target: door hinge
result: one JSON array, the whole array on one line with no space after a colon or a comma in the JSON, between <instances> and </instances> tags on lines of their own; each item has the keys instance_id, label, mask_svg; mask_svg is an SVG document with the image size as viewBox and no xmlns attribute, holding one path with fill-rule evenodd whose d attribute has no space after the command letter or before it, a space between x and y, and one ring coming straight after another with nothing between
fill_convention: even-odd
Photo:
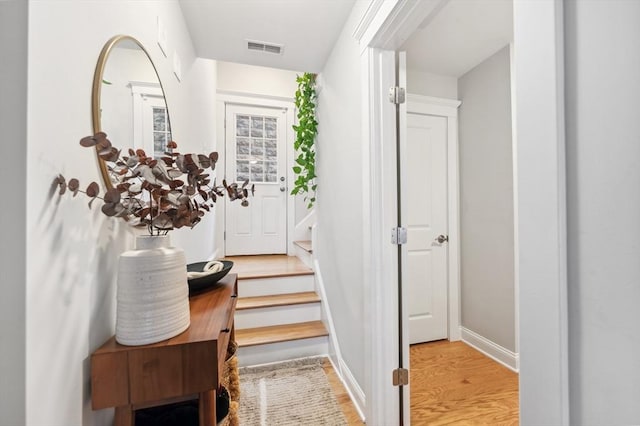
<instances>
[{"instance_id":1,"label":"door hinge","mask_svg":"<svg viewBox=\"0 0 640 426\"><path fill-rule=\"evenodd\" d=\"M226 231L223 231L223 240L227 241L226 240Z\"/></svg>"},{"instance_id":2,"label":"door hinge","mask_svg":"<svg viewBox=\"0 0 640 426\"><path fill-rule=\"evenodd\" d=\"M393 386L405 386L409 384L409 369L399 368L394 370L393 371Z\"/></svg>"},{"instance_id":3,"label":"door hinge","mask_svg":"<svg viewBox=\"0 0 640 426\"><path fill-rule=\"evenodd\" d=\"M398 104L403 104L405 101L405 89L400 87L394 86L389 89L389 100L391 103Z\"/></svg>"},{"instance_id":4,"label":"door hinge","mask_svg":"<svg viewBox=\"0 0 640 426\"><path fill-rule=\"evenodd\" d=\"M407 234L407 229L403 227L396 227L392 229L392 236L391 240L392 244L399 245L406 244L408 239Z\"/></svg>"}]
</instances>

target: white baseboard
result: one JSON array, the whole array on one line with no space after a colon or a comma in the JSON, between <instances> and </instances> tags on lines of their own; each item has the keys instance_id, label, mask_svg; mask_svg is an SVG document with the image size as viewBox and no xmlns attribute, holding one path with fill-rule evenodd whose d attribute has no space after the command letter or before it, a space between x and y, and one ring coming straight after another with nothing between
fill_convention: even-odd
<instances>
[{"instance_id":1,"label":"white baseboard","mask_svg":"<svg viewBox=\"0 0 640 426\"><path fill-rule=\"evenodd\" d=\"M350 371L344 360L340 359L338 361L339 365L337 369L330 357L333 367L350 397L363 423L366 423L364 413L366 398L362 389Z\"/></svg>"},{"instance_id":2,"label":"white baseboard","mask_svg":"<svg viewBox=\"0 0 640 426\"><path fill-rule=\"evenodd\" d=\"M314 269L313 258L312 254L297 245L294 244L294 253L297 258L301 261L308 267L313 270Z\"/></svg>"},{"instance_id":3,"label":"white baseboard","mask_svg":"<svg viewBox=\"0 0 640 426\"><path fill-rule=\"evenodd\" d=\"M365 422L365 417L364 412L366 400L364 392L350 371L348 367L342 358L338 341L329 304L328 305L321 269L317 259L314 259L314 264L316 287L322 301L322 317L325 322L329 332L329 359L335 371L350 397L362 421Z\"/></svg>"},{"instance_id":4,"label":"white baseboard","mask_svg":"<svg viewBox=\"0 0 640 426\"><path fill-rule=\"evenodd\" d=\"M215 260L219 258L220 251L219 249L215 249L215 250L211 256L208 258L211 260Z\"/></svg>"},{"instance_id":5,"label":"white baseboard","mask_svg":"<svg viewBox=\"0 0 640 426\"><path fill-rule=\"evenodd\" d=\"M462 341L515 372L519 372L519 355L507 349L464 327L460 327Z\"/></svg>"},{"instance_id":6,"label":"white baseboard","mask_svg":"<svg viewBox=\"0 0 640 426\"><path fill-rule=\"evenodd\" d=\"M315 209L313 209L308 212L306 216L297 223L294 230L293 241L308 240L311 238L311 233L309 229L316 223L316 218Z\"/></svg>"}]
</instances>

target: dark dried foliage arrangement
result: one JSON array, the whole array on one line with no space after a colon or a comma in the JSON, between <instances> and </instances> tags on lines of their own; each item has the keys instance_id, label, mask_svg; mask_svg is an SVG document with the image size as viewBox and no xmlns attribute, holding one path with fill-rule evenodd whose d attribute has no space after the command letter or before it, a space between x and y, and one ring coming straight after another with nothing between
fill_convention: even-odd
<instances>
[{"instance_id":1,"label":"dark dried foliage arrangement","mask_svg":"<svg viewBox=\"0 0 640 426\"><path fill-rule=\"evenodd\" d=\"M100 158L105 161L113 186L101 196L99 184L92 182L84 190L80 189L80 182L74 178L67 181L61 174L56 177L54 183L59 188L58 192L61 196L68 190L75 196L79 193L83 193L90 198L89 209L97 198L103 202L101 212L110 217L121 217L132 225L146 227L151 235L162 235L173 229L185 227L193 227L200 222L203 216L212 210L217 199L226 195L233 201L239 200L243 206L248 206L248 197L254 193L254 186L249 187L249 182L227 184L225 179L220 186L210 179L207 169L214 170L218 157L218 152L213 152L208 155L198 154L181 154L175 151L177 145L173 140L167 144L168 150L162 158L149 158L142 149L128 149L126 156L122 155L120 150L112 145L104 132L80 139L80 145L84 147L95 147Z\"/></svg>"}]
</instances>

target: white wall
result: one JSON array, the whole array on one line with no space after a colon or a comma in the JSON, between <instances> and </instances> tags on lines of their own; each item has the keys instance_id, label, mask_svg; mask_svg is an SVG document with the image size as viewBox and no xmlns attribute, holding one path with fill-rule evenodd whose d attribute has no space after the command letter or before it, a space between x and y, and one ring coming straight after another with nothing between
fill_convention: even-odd
<instances>
[{"instance_id":1,"label":"white wall","mask_svg":"<svg viewBox=\"0 0 640 426\"><path fill-rule=\"evenodd\" d=\"M168 90L165 85L170 113L173 139L177 142L180 152L199 152L208 154L209 152L225 149L218 144L216 137L216 79L217 73L215 61L199 58L195 58L191 64L186 80L181 84L182 88L177 90ZM223 213L224 203L220 202L215 205L213 213L202 218L201 222L193 229L186 228L172 231L172 243L176 246L184 248L188 263L213 259L216 250L215 241L215 215ZM215 173L222 168L222 163L218 162ZM186 116L181 113L188 112Z\"/></svg>"},{"instance_id":2,"label":"white wall","mask_svg":"<svg viewBox=\"0 0 640 426\"><path fill-rule=\"evenodd\" d=\"M0 133L3 138L2 149L6 159L0 170L0 181L5 183L4 196L7 203L0 211L0 223L3 227L0 243L0 269L2 273L0 284L0 376L0 424L20 425L25 423L26 406L25 395L26 360L25 311L26 285L26 238L26 186L27 89L27 0L0 2L0 98Z\"/></svg>"},{"instance_id":3,"label":"white wall","mask_svg":"<svg viewBox=\"0 0 640 426\"><path fill-rule=\"evenodd\" d=\"M565 47L568 222L570 401L571 425L636 424L640 421L640 362L640 335L637 328L640 323L640 193L640 125L638 103L640 96L640 2L632 1L565 1Z\"/></svg>"},{"instance_id":4,"label":"white wall","mask_svg":"<svg viewBox=\"0 0 640 426\"><path fill-rule=\"evenodd\" d=\"M284 97L293 99L297 88L296 77L304 72L293 71L235 63L219 61L217 62L218 76L218 89L220 90L262 95L271 96Z\"/></svg>"},{"instance_id":5,"label":"white wall","mask_svg":"<svg viewBox=\"0 0 640 426\"><path fill-rule=\"evenodd\" d=\"M362 233L363 208L362 203L362 159L361 134L362 118L361 108L360 51L358 44L352 36L353 30L363 12L363 4L357 3L321 74L322 88L318 98L317 118L320 125L316 144L318 184L317 225L317 249L314 253L320 265L342 355L348 367L359 384L363 386L365 377L364 328L364 283L362 277L363 260Z\"/></svg>"},{"instance_id":6,"label":"white wall","mask_svg":"<svg viewBox=\"0 0 640 426\"><path fill-rule=\"evenodd\" d=\"M117 259L121 252L132 247L133 235L123 222L104 217L97 209L87 210L86 199L66 197L49 199L48 192L53 177L60 172L69 177L77 177L84 183L100 179L93 151L80 147L77 140L91 133L91 90L94 68L103 44L114 34L129 34L141 41L154 61L165 90L175 139L184 150L199 150L214 143L215 64L196 59L180 8L176 1L95 1L69 0L64 2L31 1L29 5L28 141L27 194L26 362L27 366L26 401L28 425L106 425L111 423L112 410L91 411L89 395L90 354L114 332L115 310L115 278ZM213 227L201 224L190 234L175 233L173 243L185 248L190 259L206 257L212 251ZM165 59L155 42L157 16L161 16L168 30L170 57ZM183 69L183 82L179 83L172 73L173 51L179 55ZM200 98L193 95L199 91L203 92ZM210 243L201 243L211 237Z\"/></svg>"},{"instance_id":7,"label":"white wall","mask_svg":"<svg viewBox=\"0 0 640 426\"><path fill-rule=\"evenodd\" d=\"M509 45L461 76L458 85L458 94L462 103L459 109L460 232L461 240L461 306L462 326L511 351L516 353L515 320L514 233L514 214L510 66Z\"/></svg>"},{"instance_id":8,"label":"white wall","mask_svg":"<svg viewBox=\"0 0 640 426\"><path fill-rule=\"evenodd\" d=\"M458 78L451 76L441 75L413 69L407 69L407 89L408 93L416 94L420 95L451 99L458 99Z\"/></svg>"}]
</instances>

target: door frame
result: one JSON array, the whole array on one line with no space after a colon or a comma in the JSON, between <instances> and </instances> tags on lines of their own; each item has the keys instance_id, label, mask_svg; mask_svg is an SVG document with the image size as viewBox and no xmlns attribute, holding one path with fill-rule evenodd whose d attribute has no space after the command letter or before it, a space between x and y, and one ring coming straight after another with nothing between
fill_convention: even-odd
<instances>
[{"instance_id":1,"label":"door frame","mask_svg":"<svg viewBox=\"0 0 640 426\"><path fill-rule=\"evenodd\" d=\"M292 167L294 160L294 151L293 146L295 138L295 133L292 127L295 123L295 103L293 98L264 95L230 91L218 90L216 102L216 117L217 123L216 130L217 140L216 144L219 155L217 175L219 181L226 176L226 108L227 104L255 107L277 108L285 110L286 142L286 163L287 174L286 188L287 204L286 211L287 217L286 234L286 254L292 257L295 253L293 239L295 224L295 198L289 194L290 183L295 179ZM216 249L213 258L219 258L226 256L226 244L224 236L226 225L226 209L222 208L223 212L216 211L214 240ZM218 174L222 170L222 177Z\"/></svg>"},{"instance_id":2,"label":"door frame","mask_svg":"<svg viewBox=\"0 0 640 426\"><path fill-rule=\"evenodd\" d=\"M569 404L566 203L566 180L564 114L563 1L527 2L514 1L513 110L514 150L516 253L516 290L518 294L518 328L520 360L519 387L520 424L546 424L569 425ZM365 290L365 314L373 332L366 335L366 408L368 424L397 424L399 417L398 388L391 387L391 371L398 366L398 344L400 331L407 343L406 330L398 330L398 311L397 276L397 262L389 236L392 227L397 226L395 192L396 175L395 138L395 110L386 98L388 88L395 85L395 52L426 18L442 4L442 0L373 0L353 34L361 47L363 134L363 209L370 212L370 221L364 224L364 255L363 276L370 284ZM405 418L409 418L409 385L403 403ZM408 365L408 348L404 348L406 360L403 365Z\"/></svg>"},{"instance_id":3,"label":"door frame","mask_svg":"<svg viewBox=\"0 0 640 426\"><path fill-rule=\"evenodd\" d=\"M132 99L133 122L132 120L133 142L134 146L142 148L147 151L154 146L145 146L144 112L146 98L159 98L163 99L166 108L166 102L162 88L160 83L156 83L137 81L130 81L129 83ZM153 154L153 149L149 150ZM170 118L169 123L170 126Z\"/></svg>"},{"instance_id":4,"label":"door frame","mask_svg":"<svg viewBox=\"0 0 640 426\"><path fill-rule=\"evenodd\" d=\"M446 246L448 263L447 270L447 324L448 338L451 342L461 340L460 275L459 194L459 160L458 121L458 109L462 102L459 100L455 100L407 93L407 113L444 117L447 121L447 191L448 227L447 231L449 239ZM404 250L408 250L405 245Z\"/></svg>"}]
</instances>

